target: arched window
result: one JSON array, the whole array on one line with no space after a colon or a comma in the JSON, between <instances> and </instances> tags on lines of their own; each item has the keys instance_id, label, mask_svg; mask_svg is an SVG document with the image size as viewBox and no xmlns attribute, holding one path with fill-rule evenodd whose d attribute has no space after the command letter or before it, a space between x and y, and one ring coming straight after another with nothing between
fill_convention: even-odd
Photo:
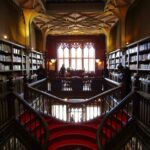
<instances>
[{"instance_id":1,"label":"arched window","mask_svg":"<svg viewBox=\"0 0 150 150\"><path fill-rule=\"evenodd\" d=\"M90 42L82 43L74 42L76 43L60 43L58 44L57 53L57 57L58 67L57 65L58 71L59 71L63 63L65 65L65 69L66 68L70 67L68 68L75 70L85 70L85 72L95 72L95 52L94 43Z\"/></svg>"}]
</instances>

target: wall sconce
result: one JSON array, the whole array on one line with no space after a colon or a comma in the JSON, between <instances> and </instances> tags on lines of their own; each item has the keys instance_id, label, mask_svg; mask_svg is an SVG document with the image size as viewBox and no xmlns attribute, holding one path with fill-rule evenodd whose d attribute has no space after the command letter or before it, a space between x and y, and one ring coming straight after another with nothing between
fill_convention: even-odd
<instances>
[{"instance_id":1,"label":"wall sconce","mask_svg":"<svg viewBox=\"0 0 150 150\"><path fill-rule=\"evenodd\" d=\"M100 59L96 59L96 63L99 63Z\"/></svg>"},{"instance_id":2,"label":"wall sconce","mask_svg":"<svg viewBox=\"0 0 150 150\"><path fill-rule=\"evenodd\" d=\"M8 39L8 36L6 35L3 36L4 39Z\"/></svg>"},{"instance_id":3,"label":"wall sconce","mask_svg":"<svg viewBox=\"0 0 150 150\"><path fill-rule=\"evenodd\" d=\"M99 65L103 64L101 63L103 62L99 59L96 59L96 63Z\"/></svg>"},{"instance_id":4,"label":"wall sconce","mask_svg":"<svg viewBox=\"0 0 150 150\"><path fill-rule=\"evenodd\" d=\"M52 60L50 60L52 64L53 62L53 65L56 61L56 59L51 59Z\"/></svg>"},{"instance_id":5,"label":"wall sconce","mask_svg":"<svg viewBox=\"0 0 150 150\"><path fill-rule=\"evenodd\" d=\"M130 44L128 43L130 42L126 42L126 45Z\"/></svg>"}]
</instances>

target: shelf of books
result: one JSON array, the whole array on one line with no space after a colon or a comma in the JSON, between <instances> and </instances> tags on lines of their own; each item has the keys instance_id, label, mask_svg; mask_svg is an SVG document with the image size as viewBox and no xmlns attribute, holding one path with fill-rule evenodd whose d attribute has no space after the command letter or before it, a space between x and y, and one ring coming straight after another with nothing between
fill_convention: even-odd
<instances>
[{"instance_id":1,"label":"shelf of books","mask_svg":"<svg viewBox=\"0 0 150 150\"><path fill-rule=\"evenodd\" d=\"M23 75L23 74L26 69L26 62L25 47L9 41L1 40L0 41L0 80L4 81L4 79L5 81L10 73L11 73L15 76L19 76Z\"/></svg>"},{"instance_id":2,"label":"shelf of books","mask_svg":"<svg viewBox=\"0 0 150 150\"><path fill-rule=\"evenodd\" d=\"M117 67L119 64L120 62L121 64L122 53L119 48L118 50L111 52L108 57L109 57L108 60L108 69L112 69L110 70L114 69L112 70L117 69Z\"/></svg>"},{"instance_id":3,"label":"shelf of books","mask_svg":"<svg viewBox=\"0 0 150 150\"><path fill-rule=\"evenodd\" d=\"M43 53L36 51L32 50L29 55L30 65L30 70L31 74L34 74L36 70L41 66L39 65L44 65L44 62Z\"/></svg>"},{"instance_id":4,"label":"shelf of books","mask_svg":"<svg viewBox=\"0 0 150 150\"><path fill-rule=\"evenodd\" d=\"M141 83L143 83L142 87L145 87L143 88L148 90L145 90L150 92L150 37L146 37L146 38L139 40L126 46L124 50L116 50L110 53L109 54L107 62L108 64L108 68L111 72L113 69L113 73L116 77L117 71L115 71L117 68L118 63L122 63L123 66L125 66L129 67L132 72L132 76L136 71L140 76ZM149 84L149 86L147 85L145 84ZM145 88L146 87L148 88Z\"/></svg>"}]
</instances>

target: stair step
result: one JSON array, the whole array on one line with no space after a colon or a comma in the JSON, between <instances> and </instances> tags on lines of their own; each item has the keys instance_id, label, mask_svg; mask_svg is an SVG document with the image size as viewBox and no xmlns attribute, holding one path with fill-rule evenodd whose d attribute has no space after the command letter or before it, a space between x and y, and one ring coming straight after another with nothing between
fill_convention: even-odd
<instances>
[{"instance_id":1,"label":"stair step","mask_svg":"<svg viewBox=\"0 0 150 150\"><path fill-rule=\"evenodd\" d=\"M79 126L81 125L74 125L70 124L68 125L52 125L54 126L50 125L49 124L49 129L50 133L61 132L63 130L70 129L75 130L76 129L80 129L78 130L82 129L92 132L96 133L97 129L98 128L93 128L93 126L83 125Z\"/></svg>"},{"instance_id":2,"label":"stair step","mask_svg":"<svg viewBox=\"0 0 150 150\"><path fill-rule=\"evenodd\" d=\"M96 133L90 132L85 130L79 129L77 130L73 129L75 130L69 129L66 130L68 131L64 130L60 132L56 132L52 134L50 133L49 139L50 141L57 138L64 136L65 137L66 136L70 136L71 135L72 136L77 135L81 136L85 136L85 138L88 137L93 139L96 140Z\"/></svg>"},{"instance_id":3,"label":"stair step","mask_svg":"<svg viewBox=\"0 0 150 150\"><path fill-rule=\"evenodd\" d=\"M63 140L62 140L58 142L52 143L51 146L50 144L48 149L50 150L54 150L62 148L66 146L73 145L78 146L82 146L86 148L86 147L91 150L97 150L97 145L87 141L87 140L81 138L75 139L69 139L71 138Z\"/></svg>"}]
</instances>

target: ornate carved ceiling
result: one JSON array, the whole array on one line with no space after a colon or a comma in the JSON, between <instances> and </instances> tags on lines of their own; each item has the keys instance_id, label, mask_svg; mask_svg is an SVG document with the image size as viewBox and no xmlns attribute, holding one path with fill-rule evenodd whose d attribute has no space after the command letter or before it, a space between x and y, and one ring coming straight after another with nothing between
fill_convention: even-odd
<instances>
[{"instance_id":1,"label":"ornate carved ceiling","mask_svg":"<svg viewBox=\"0 0 150 150\"><path fill-rule=\"evenodd\" d=\"M14 0L19 6L23 8L34 9L38 12L39 12L39 16L35 17L33 21L35 25L43 31L41 32L46 32L51 35L96 35L102 33L107 29L109 29L118 21L119 17L120 9L123 7L128 7L135 1L133 0L98 0L86 0L86 2L84 2L80 0L63 0L63 2L59 3L58 0L49 0L45 1L39 0Z\"/></svg>"}]
</instances>

